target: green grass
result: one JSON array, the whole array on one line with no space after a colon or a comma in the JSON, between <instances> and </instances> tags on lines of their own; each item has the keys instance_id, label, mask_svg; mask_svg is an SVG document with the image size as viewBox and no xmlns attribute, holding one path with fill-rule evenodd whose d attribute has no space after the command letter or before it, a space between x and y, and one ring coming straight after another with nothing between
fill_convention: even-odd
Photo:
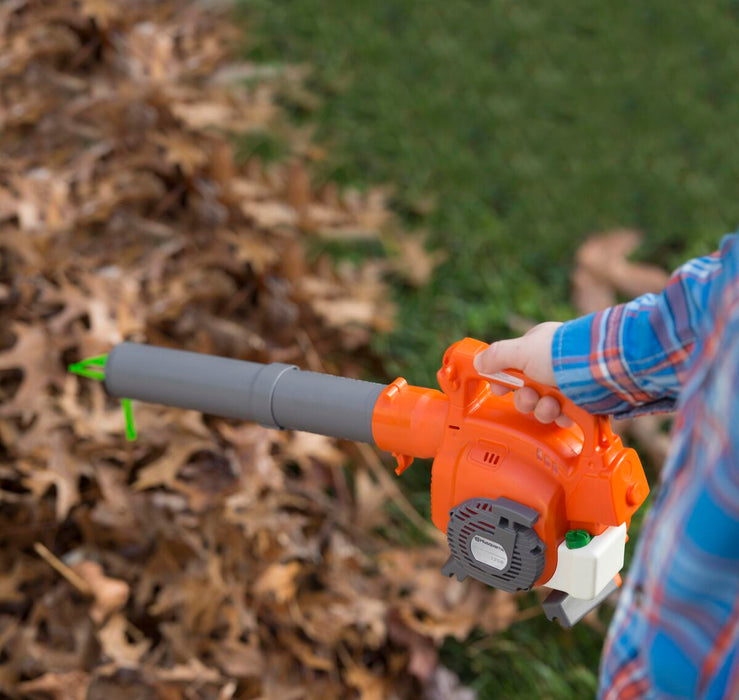
<instances>
[{"instance_id":1,"label":"green grass","mask_svg":"<svg viewBox=\"0 0 739 700\"><path fill-rule=\"evenodd\" d=\"M588 232L618 225L638 226L649 235L641 256L673 266L685 256L708 249L739 221L739 199L735 195L739 164L735 154L739 93L734 87L739 63L736 5L727 2L675 3L668 0L614 4L559 0L534 6L513 0L483 1L340 0L244 0L242 6L255 25L249 55L261 61L306 63L314 68L308 86L322 98L316 111L288 103L295 117L316 124L318 140L329 146L323 177L349 183L392 182L397 187L397 209L432 229L432 244L449 252L449 260L429 287L405 296L401 332L381 344L395 363L391 371L410 370L418 380L430 381L442 348L467 332L487 339L507 333L510 313L541 319L569 317L568 284L572 252ZM420 222L413 209L429 193L437 200L436 212Z\"/></svg>"},{"instance_id":2,"label":"green grass","mask_svg":"<svg viewBox=\"0 0 739 700\"><path fill-rule=\"evenodd\" d=\"M443 349L465 334L488 340L512 334L511 316L563 320L575 314L568 300L573 252L588 233L616 226L638 226L647 236L638 257L670 267L715 247L721 235L739 224L737 129L739 122L739 4L727 1L598 3L581 0L552 0L546 3L471 0L414 2L410 0L241 0L248 26L248 55L259 62L308 64L313 70L306 86L321 99L315 104L285 96L285 106L295 121L312 123L329 156L316 177L356 185L391 182L396 186L394 205L408 227L427 227L432 245L449 253L429 285L418 290L397 286L401 312L397 333L376 339L375 347L386 359L388 373L433 386ZM444 660L480 690L480 697L587 697L593 693L601 639L588 631L568 633L534 620L520 624L480 654L449 643ZM415 504L427 503L427 476L419 469L407 471ZM260 153L280 152L279 144L257 139L249 147ZM421 214L428 195L437 202L432 214Z\"/></svg>"},{"instance_id":3,"label":"green grass","mask_svg":"<svg viewBox=\"0 0 739 700\"><path fill-rule=\"evenodd\" d=\"M551 624L543 616L516 624L504 632L494 635L484 635L478 632L462 643L451 640L445 645L441 655L442 662L457 671L477 693L480 699L518 700L519 698L585 700L593 699L597 685L596 670L602 644L602 637L591 628L580 625L567 632L562 631L552 634ZM604 609L603 618L609 617Z\"/></svg>"}]
</instances>

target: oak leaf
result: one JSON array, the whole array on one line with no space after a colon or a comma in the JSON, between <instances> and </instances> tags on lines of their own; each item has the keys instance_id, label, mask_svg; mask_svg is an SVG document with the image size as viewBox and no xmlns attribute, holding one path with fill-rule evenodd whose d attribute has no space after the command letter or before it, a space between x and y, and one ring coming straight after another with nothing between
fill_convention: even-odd
<instances>
[{"instance_id":1,"label":"oak leaf","mask_svg":"<svg viewBox=\"0 0 739 700\"><path fill-rule=\"evenodd\" d=\"M72 671L63 673L48 672L37 678L18 684L18 690L25 694L45 693L55 700L86 700L90 682L90 675L83 671Z\"/></svg>"},{"instance_id":2,"label":"oak leaf","mask_svg":"<svg viewBox=\"0 0 739 700\"><path fill-rule=\"evenodd\" d=\"M253 590L258 597L273 597L276 602L283 603L293 599L296 593L298 584L297 580L301 572L302 566L297 560L286 563L274 563L267 567L254 582Z\"/></svg>"},{"instance_id":3,"label":"oak leaf","mask_svg":"<svg viewBox=\"0 0 739 700\"><path fill-rule=\"evenodd\" d=\"M118 611L126 604L130 593L130 588L128 582L106 576L100 564L96 562L85 560L73 565L72 569L82 577L88 584L94 596L94 601L90 611L91 617L96 624L101 624L110 614Z\"/></svg>"},{"instance_id":4,"label":"oak leaf","mask_svg":"<svg viewBox=\"0 0 739 700\"><path fill-rule=\"evenodd\" d=\"M12 347L0 352L0 370L22 370L22 377L20 385L12 398L0 408L0 415L21 415L27 423L35 414L43 409L47 400L46 389L51 378L57 378L62 374L59 369L54 368L54 354L55 344L43 327L14 322L10 327L17 340Z\"/></svg>"},{"instance_id":5,"label":"oak leaf","mask_svg":"<svg viewBox=\"0 0 739 700\"><path fill-rule=\"evenodd\" d=\"M97 633L103 652L112 662L121 667L137 667L142 658L151 647L151 641L145 638L141 638L137 641L129 641L127 633L131 632L133 628L123 614L115 613Z\"/></svg>"}]
</instances>

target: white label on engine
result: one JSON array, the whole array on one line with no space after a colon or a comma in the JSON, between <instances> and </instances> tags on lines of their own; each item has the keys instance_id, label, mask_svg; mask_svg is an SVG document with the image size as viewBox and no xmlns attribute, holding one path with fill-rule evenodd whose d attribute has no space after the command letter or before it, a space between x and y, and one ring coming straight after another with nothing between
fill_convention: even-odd
<instances>
[{"instance_id":1,"label":"white label on engine","mask_svg":"<svg viewBox=\"0 0 739 700\"><path fill-rule=\"evenodd\" d=\"M470 546L473 557L478 561L499 570L504 569L508 563L508 557L504 548L499 544L491 540L475 535L472 540Z\"/></svg>"}]
</instances>

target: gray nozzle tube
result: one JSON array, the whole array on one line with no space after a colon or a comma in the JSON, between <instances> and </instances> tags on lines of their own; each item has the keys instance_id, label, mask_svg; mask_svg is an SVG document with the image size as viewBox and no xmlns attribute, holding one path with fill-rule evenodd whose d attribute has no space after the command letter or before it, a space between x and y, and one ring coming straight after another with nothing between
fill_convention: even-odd
<instances>
[{"instance_id":1,"label":"gray nozzle tube","mask_svg":"<svg viewBox=\"0 0 739 700\"><path fill-rule=\"evenodd\" d=\"M296 366L279 363L263 364L126 342L115 346L109 354L105 366L105 388L111 396L191 409L215 415L258 422L266 427L301 430L356 441L372 443L372 414L376 401L386 385L300 370Z\"/></svg>"}]
</instances>

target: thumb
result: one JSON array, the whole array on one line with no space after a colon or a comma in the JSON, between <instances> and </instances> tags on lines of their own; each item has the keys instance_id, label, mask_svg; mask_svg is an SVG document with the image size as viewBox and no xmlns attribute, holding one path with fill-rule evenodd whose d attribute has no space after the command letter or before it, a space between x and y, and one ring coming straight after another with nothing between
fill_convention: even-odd
<instances>
[{"instance_id":1,"label":"thumb","mask_svg":"<svg viewBox=\"0 0 739 700\"><path fill-rule=\"evenodd\" d=\"M551 348L554 335L561 322L546 322L537 325L526 334L521 337L494 342L489 347L474 358L474 367L480 373L486 375L494 374L508 368L520 370L532 379L549 385L556 386L553 369Z\"/></svg>"},{"instance_id":2,"label":"thumb","mask_svg":"<svg viewBox=\"0 0 739 700\"><path fill-rule=\"evenodd\" d=\"M494 374L508 368L517 369L523 371L526 367L528 358L526 354L524 345L519 337L513 339L503 340L492 343L487 349L475 356L473 363L476 370L482 374Z\"/></svg>"}]
</instances>

